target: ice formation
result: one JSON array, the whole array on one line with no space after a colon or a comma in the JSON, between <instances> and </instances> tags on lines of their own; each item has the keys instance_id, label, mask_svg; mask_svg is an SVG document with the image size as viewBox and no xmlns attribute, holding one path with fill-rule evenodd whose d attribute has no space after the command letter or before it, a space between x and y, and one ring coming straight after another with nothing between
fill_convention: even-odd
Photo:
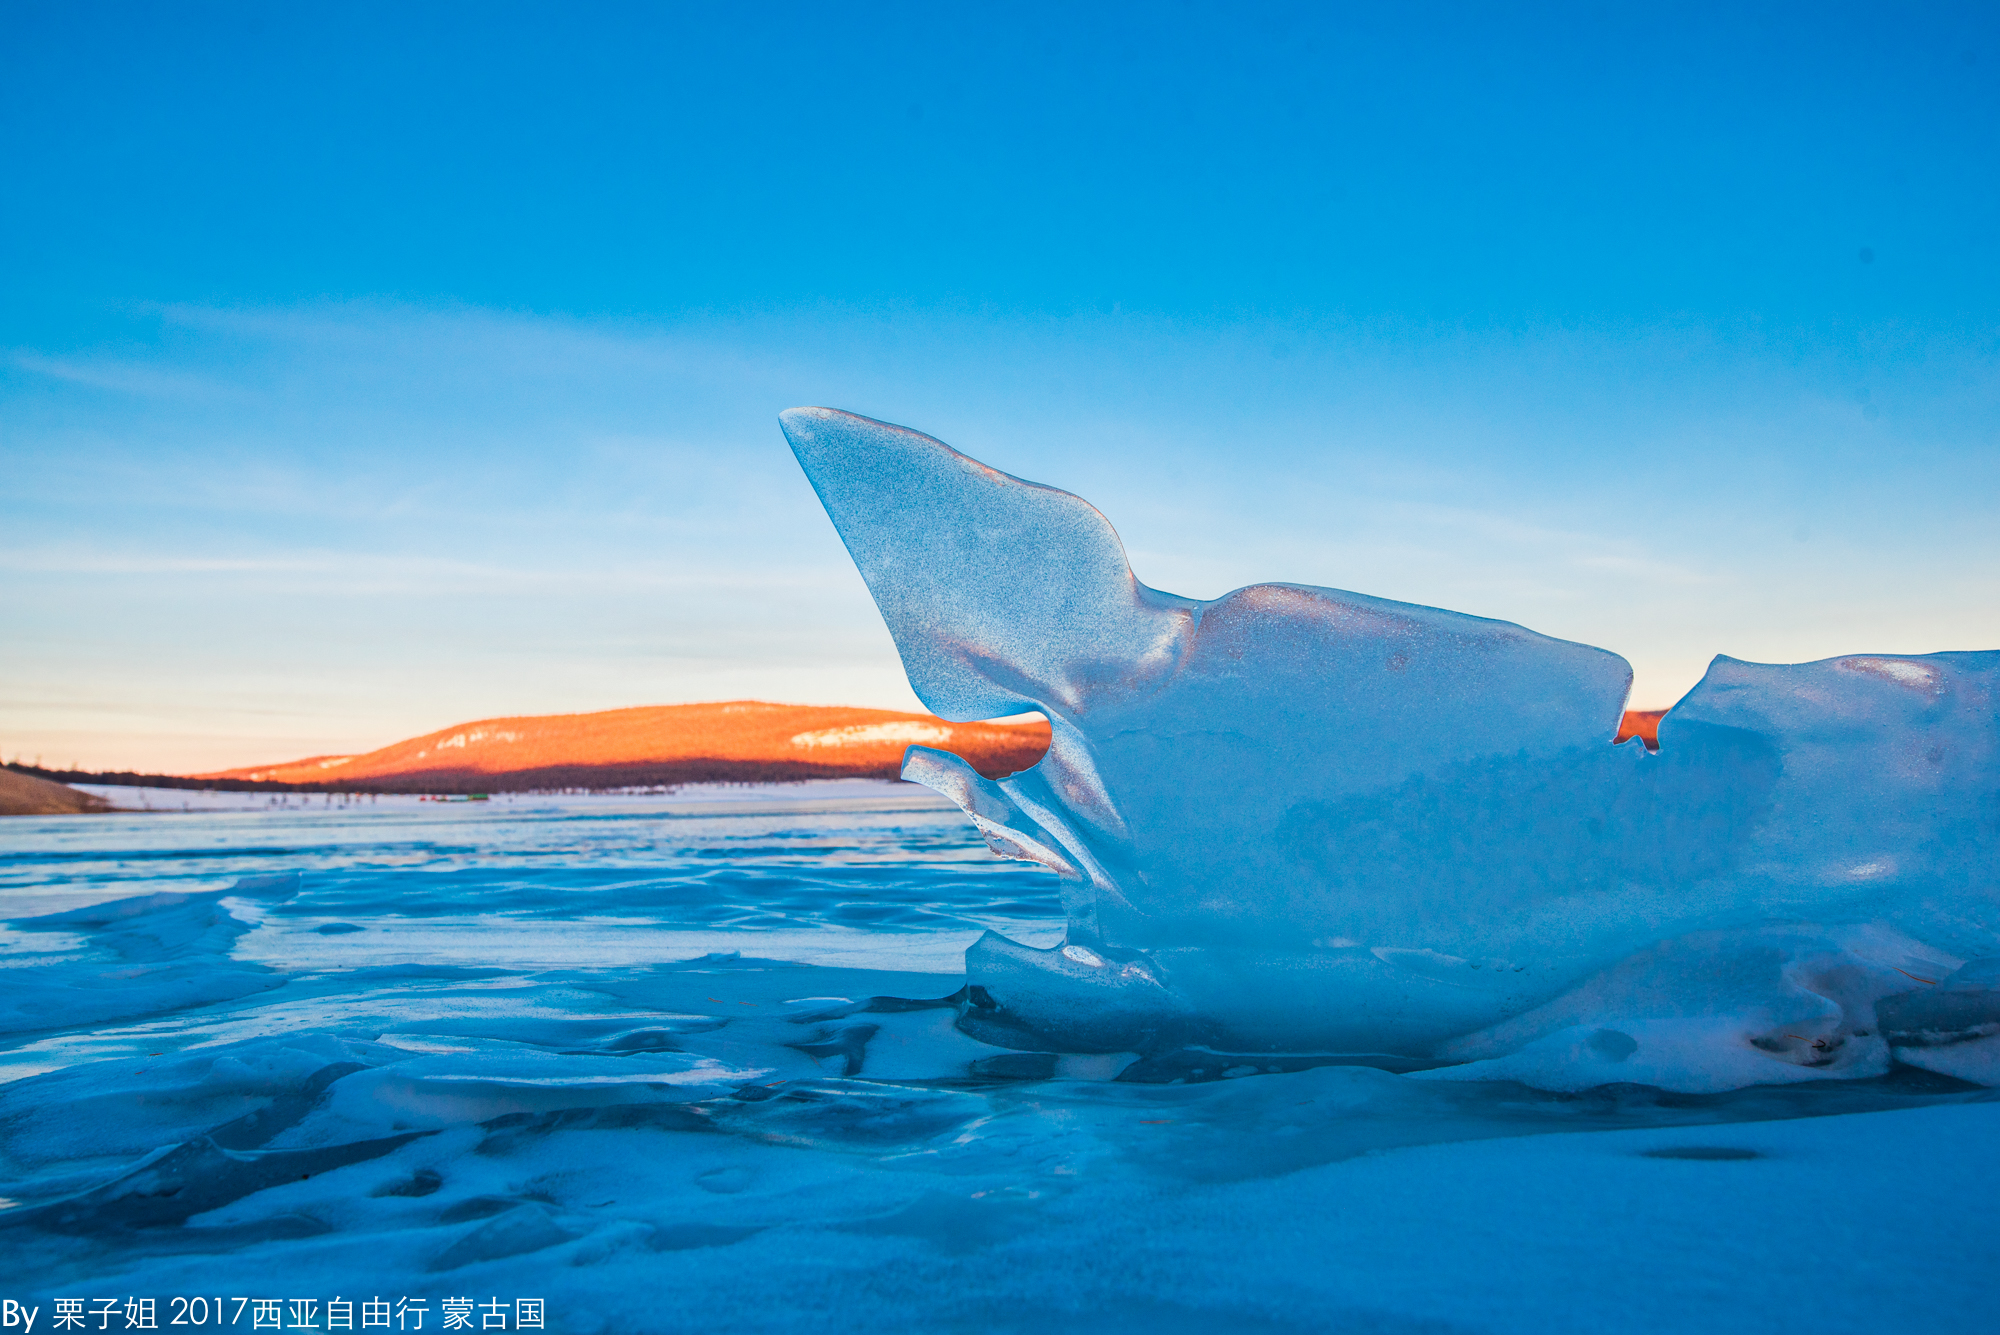
<instances>
[{"instance_id":1,"label":"ice formation","mask_svg":"<svg viewBox=\"0 0 2000 1335\"><path fill-rule=\"evenodd\" d=\"M1063 882L1067 941L1043 951L990 932L970 950L962 1029L1006 1047L1075 1052L1296 1054L1565 1089L1631 1081L1687 1091L1882 1073L1896 1060L1981 1083L2000 1083L2000 920L1993 865L2000 820L2000 652L1852 656L1782 667L1721 658L1661 723L1659 753L1613 741L1632 675L1619 656L1503 622L1330 589L1264 583L1203 603L1139 583L1109 522L1079 497L993 470L918 432L823 408L783 413L783 430L882 611L918 697L953 722L1039 709L1052 721L1052 749L1036 768L994 783L945 752L911 746L903 774L956 800L998 852L1051 867Z\"/></svg>"}]
</instances>

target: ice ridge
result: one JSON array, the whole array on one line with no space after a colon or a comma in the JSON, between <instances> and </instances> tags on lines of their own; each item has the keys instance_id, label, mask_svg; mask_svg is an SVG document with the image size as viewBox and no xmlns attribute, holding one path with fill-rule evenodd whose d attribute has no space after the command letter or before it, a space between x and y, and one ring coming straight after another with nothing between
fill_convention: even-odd
<instances>
[{"instance_id":1,"label":"ice ridge","mask_svg":"<svg viewBox=\"0 0 2000 1335\"><path fill-rule=\"evenodd\" d=\"M1989 1084L2000 1080L2000 1007L1987 972L2000 951L1994 853L2000 842L2000 652L1854 656L1790 666L1721 658L1661 723L1659 754L1614 739L1632 676L1620 656L1499 621L1336 590L1273 582L1199 602L1140 584L1109 521L1079 497L994 470L921 433L826 408L783 413L783 430L883 614L916 694L944 719L967 721L1038 709L1052 722L1051 751L1034 769L991 782L948 753L911 746L903 774L956 800L999 854L1045 864L1063 880L1067 941L1039 951L990 932L969 951L965 1030L1017 1049L1157 1053L1193 1046L1240 1052L1366 1053L1439 1066L1433 1077L1512 1078L1558 1089L1632 1080L1690 1091L1884 1072L1896 1059ZM1917 996L1937 987L1956 997L1928 1027Z\"/></svg>"},{"instance_id":2,"label":"ice ridge","mask_svg":"<svg viewBox=\"0 0 2000 1335\"><path fill-rule=\"evenodd\" d=\"M10 953L6 964L14 971L0 997L0 1035L107 1022L210 1005L283 986L285 979L266 967L231 957L232 946L254 924L231 913L231 904L281 903L298 894L299 875L294 872L241 878L227 889L203 892L164 891L11 922L23 948Z\"/></svg>"}]
</instances>

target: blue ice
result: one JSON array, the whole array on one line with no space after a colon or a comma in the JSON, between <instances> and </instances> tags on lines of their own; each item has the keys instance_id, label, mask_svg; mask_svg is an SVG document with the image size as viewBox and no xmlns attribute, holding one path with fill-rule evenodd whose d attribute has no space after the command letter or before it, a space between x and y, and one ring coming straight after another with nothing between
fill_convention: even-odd
<instances>
[{"instance_id":1,"label":"blue ice","mask_svg":"<svg viewBox=\"0 0 2000 1335\"><path fill-rule=\"evenodd\" d=\"M1067 938L1039 949L990 931L969 950L964 1031L1000 1045L1074 1052L1291 1054L1373 1062L1442 1079L1503 1079L1561 1091L1629 1081L1688 1092L1885 1073L1897 1062L1984 1084L2000 1083L2000 912L1995 873L2000 830L2000 653L1863 654L1792 666L1721 658L1661 723L1659 752L1613 743L1632 676L1623 658L1504 622L1336 590L1274 582L1198 602L1139 583L1106 517L1075 495L998 472L921 433L826 408L783 413L784 431L887 621L915 693L940 716L961 722L1038 709L1052 722L1052 749L1033 770L991 782L948 753L912 746L903 773L956 801L998 853L1046 865L1061 878Z\"/></svg>"}]
</instances>

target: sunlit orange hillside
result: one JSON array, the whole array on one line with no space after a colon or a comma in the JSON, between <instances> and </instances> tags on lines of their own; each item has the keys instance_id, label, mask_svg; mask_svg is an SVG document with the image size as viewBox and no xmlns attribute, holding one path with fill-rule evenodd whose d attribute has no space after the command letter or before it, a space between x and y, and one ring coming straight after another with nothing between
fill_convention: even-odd
<instances>
[{"instance_id":1,"label":"sunlit orange hillside","mask_svg":"<svg viewBox=\"0 0 2000 1335\"><path fill-rule=\"evenodd\" d=\"M1615 738L1616 742L1621 743L1635 736L1640 737L1648 749L1658 750L1658 730L1660 722L1667 710L1625 711L1620 728Z\"/></svg>"},{"instance_id":2,"label":"sunlit orange hillside","mask_svg":"<svg viewBox=\"0 0 2000 1335\"><path fill-rule=\"evenodd\" d=\"M356 790L456 792L667 785L694 782L764 782L815 778L896 776L906 746L919 744L955 752L988 777L1018 771L1037 763L1049 744L1049 725L1038 720L1023 724L949 723L928 715L854 708L797 706L739 701L722 703L632 708L594 713L490 719L458 725L357 756L322 756L274 765L241 768L193 777L349 787Z\"/></svg>"}]
</instances>

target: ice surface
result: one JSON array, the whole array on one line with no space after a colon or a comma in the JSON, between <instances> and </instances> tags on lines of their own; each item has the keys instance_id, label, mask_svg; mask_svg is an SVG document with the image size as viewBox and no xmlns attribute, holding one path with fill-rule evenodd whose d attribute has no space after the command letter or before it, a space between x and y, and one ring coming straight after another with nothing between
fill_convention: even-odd
<instances>
[{"instance_id":1,"label":"ice surface","mask_svg":"<svg viewBox=\"0 0 2000 1335\"><path fill-rule=\"evenodd\" d=\"M1328 589L1267 583L1200 603L1139 584L1108 521L1080 498L995 471L920 433L828 409L784 413L784 431L885 616L916 694L951 721L1040 709L1054 728L1050 754L1033 770L993 783L948 754L912 746L904 774L956 800L997 852L1050 866L1063 879L1067 940L1042 950L990 933L968 951L967 1032L1014 1046L1066 1051L1311 1053L1445 1067L1437 1078L1511 1079L1560 1090L1628 1081L1687 1091L1884 1074L1895 1060L1990 1082L2000 1010L1986 969L2000 952L2000 652L1854 656L1784 667L1721 658L1661 723L1659 754L1613 742L1632 674L1618 656L1487 619Z\"/></svg>"},{"instance_id":2,"label":"ice surface","mask_svg":"<svg viewBox=\"0 0 2000 1335\"><path fill-rule=\"evenodd\" d=\"M904 784L715 795L293 808L13 821L0 829L0 999L68 986L80 997L112 996L132 968L213 974L227 994L205 1003L134 974L123 1020L58 1009L0 1039L0 1296L40 1307L36 1334L51 1329L54 1300L153 1297L166 1330L174 1294L278 1298L348 1299L423 1297L434 1330L447 1296L543 1298L549 1331L1178 1331L1835 1332L1985 1329L2000 1246L1989 1223L2000 1107L1992 1092L1904 1064L1879 1077L1675 1095L1628 1081L1572 1094L1202 1048L1094 1054L983 1042L957 1023L976 1004L956 960L985 926L1031 942L1062 939L1054 876L991 857L954 808ZM1966 1052L1994 978L1973 964L1883 1010L1896 1042ZM1769 947L1810 964L1809 934L1777 934ZM1890 949L1884 935L1842 949Z\"/></svg>"}]
</instances>

